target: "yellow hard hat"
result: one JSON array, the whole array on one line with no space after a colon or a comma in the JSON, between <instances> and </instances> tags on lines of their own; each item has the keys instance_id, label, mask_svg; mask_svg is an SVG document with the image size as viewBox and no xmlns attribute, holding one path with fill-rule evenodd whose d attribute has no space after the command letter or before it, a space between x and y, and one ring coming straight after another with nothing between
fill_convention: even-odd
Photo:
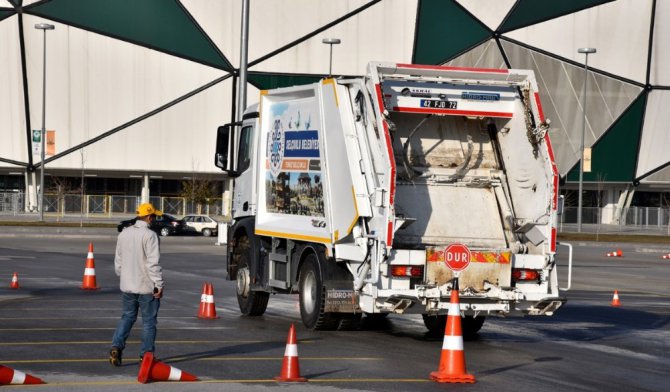
<instances>
[{"instance_id":1,"label":"yellow hard hat","mask_svg":"<svg viewBox=\"0 0 670 392\"><path fill-rule=\"evenodd\" d=\"M163 213L160 211L155 209L155 207L150 203L143 203L138 207L136 211L136 215L139 217L143 217L149 215L154 215L161 216Z\"/></svg>"}]
</instances>

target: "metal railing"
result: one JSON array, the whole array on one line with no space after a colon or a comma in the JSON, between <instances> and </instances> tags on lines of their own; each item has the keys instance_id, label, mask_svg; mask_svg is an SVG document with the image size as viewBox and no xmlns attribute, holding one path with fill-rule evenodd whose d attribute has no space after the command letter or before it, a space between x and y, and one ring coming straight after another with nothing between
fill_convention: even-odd
<instances>
[{"instance_id":1,"label":"metal railing","mask_svg":"<svg viewBox=\"0 0 670 392\"><path fill-rule=\"evenodd\" d=\"M670 208L650 207L630 207L621 209L614 207L583 207L582 212L582 222L587 232L609 232L646 231L670 235ZM44 197L45 215L55 217L74 216L99 217L132 216L141 202L140 196L105 195L87 195L73 194L59 195L46 193ZM211 200L209 204L197 204L180 197L163 197L153 196L149 199L157 208L166 213L177 216L197 213L215 216L223 216L223 203L221 198ZM0 192L0 215L23 215L37 212L25 210L25 196L23 192L14 191L10 192ZM577 215L577 207L565 207L559 218L559 232L576 231Z\"/></svg>"},{"instance_id":2,"label":"metal railing","mask_svg":"<svg viewBox=\"0 0 670 392\"><path fill-rule=\"evenodd\" d=\"M21 192L0 192L0 213L7 213L15 215L23 213L24 199L24 194Z\"/></svg>"},{"instance_id":3,"label":"metal railing","mask_svg":"<svg viewBox=\"0 0 670 392\"><path fill-rule=\"evenodd\" d=\"M137 196L105 195L89 195L71 194L59 195L46 193L44 197L45 216L63 217L69 215L92 217L106 217L134 215L137 207L141 202L141 197ZM190 202L185 198L175 197L162 197L152 196L149 201L165 213L178 216L195 213L217 216L223 215L223 207L221 198L209 200L209 204L201 204ZM20 215L33 213L36 211L25 211L24 192L0 192L0 214L7 215Z\"/></svg>"},{"instance_id":4,"label":"metal railing","mask_svg":"<svg viewBox=\"0 0 670 392\"><path fill-rule=\"evenodd\" d=\"M614 232L637 231L646 231L670 234L670 208L650 207L630 207L626 208L608 207L599 208L593 207L582 208L582 221L583 225L587 225L587 231ZM559 218L559 231L575 231L574 228L577 222L577 207L565 207L563 213Z\"/></svg>"}]
</instances>

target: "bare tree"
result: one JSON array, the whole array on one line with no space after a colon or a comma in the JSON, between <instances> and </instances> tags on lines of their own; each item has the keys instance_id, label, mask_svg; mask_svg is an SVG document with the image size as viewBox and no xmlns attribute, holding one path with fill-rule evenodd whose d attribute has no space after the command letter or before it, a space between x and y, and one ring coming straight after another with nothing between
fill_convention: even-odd
<instances>
[{"instance_id":1,"label":"bare tree","mask_svg":"<svg viewBox=\"0 0 670 392\"><path fill-rule=\"evenodd\" d=\"M68 177L51 176L49 182L49 186L45 189L45 193L54 195L56 199L57 213L57 221L65 210L65 195L79 194L81 191L81 184L76 184L74 180Z\"/></svg>"},{"instance_id":2,"label":"bare tree","mask_svg":"<svg viewBox=\"0 0 670 392\"><path fill-rule=\"evenodd\" d=\"M204 206L211 205L215 203L216 194L215 185L209 178L203 177L199 177L194 172L189 180L182 181L180 196L184 198L191 207L195 206L197 213L201 213Z\"/></svg>"}]
</instances>

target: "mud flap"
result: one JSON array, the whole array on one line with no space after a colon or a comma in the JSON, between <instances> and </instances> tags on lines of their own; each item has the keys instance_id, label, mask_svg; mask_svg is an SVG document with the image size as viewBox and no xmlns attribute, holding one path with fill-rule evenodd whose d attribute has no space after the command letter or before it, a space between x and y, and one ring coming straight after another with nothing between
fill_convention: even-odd
<instances>
[{"instance_id":1,"label":"mud flap","mask_svg":"<svg viewBox=\"0 0 670 392\"><path fill-rule=\"evenodd\" d=\"M325 307L324 312L341 313L361 313L358 297L355 292L351 289L331 288L327 288L326 291Z\"/></svg>"}]
</instances>

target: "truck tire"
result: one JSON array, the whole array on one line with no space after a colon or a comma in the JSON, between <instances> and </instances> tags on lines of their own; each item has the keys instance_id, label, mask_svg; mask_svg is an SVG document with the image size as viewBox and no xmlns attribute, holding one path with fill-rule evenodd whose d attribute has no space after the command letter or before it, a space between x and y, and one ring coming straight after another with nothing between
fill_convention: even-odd
<instances>
[{"instance_id":1,"label":"truck tire","mask_svg":"<svg viewBox=\"0 0 670 392\"><path fill-rule=\"evenodd\" d=\"M249 256L251 253L249 237L241 237L239 240L240 253L238 261L238 266L236 275L237 289L237 297L240 310L243 315L248 316L261 316L266 310L269 298L269 293L260 291L253 291L250 289L251 281L251 275L249 265Z\"/></svg>"},{"instance_id":2,"label":"truck tire","mask_svg":"<svg viewBox=\"0 0 670 392\"><path fill-rule=\"evenodd\" d=\"M445 315L433 315L423 314L423 321L425 326L428 330L429 335L434 336L441 336L444 334L446 326L447 316Z\"/></svg>"},{"instance_id":3,"label":"truck tire","mask_svg":"<svg viewBox=\"0 0 670 392\"><path fill-rule=\"evenodd\" d=\"M326 294L318 263L318 257L311 252L304 261L300 269L299 292L300 312L303 323L308 329L319 330L333 330L337 328L340 320L334 314L324 312L325 306L325 298Z\"/></svg>"},{"instance_id":4,"label":"truck tire","mask_svg":"<svg viewBox=\"0 0 670 392\"><path fill-rule=\"evenodd\" d=\"M477 333L482 327L485 321L485 316L478 316L476 317L467 315L461 318L463 336L464 340L471 340L477 337Z\"/></svg>"},{"instance_id":5,"label":"truck tire","mask_svg":"<svg viewBox=\"0 0 670 392\"><path fill-rule=\"evenodd\" d=\"M461 324L463 339L466 340L470 340L476 337L478 332L482 327L485 320L485 316L478 316L476 317L468 315L461 317ZM447 315L431 315L423 314L423 318L424 324L428 330L430 335L436 336L444 334L447 321Z\"/></svg>"}]
</instances>

